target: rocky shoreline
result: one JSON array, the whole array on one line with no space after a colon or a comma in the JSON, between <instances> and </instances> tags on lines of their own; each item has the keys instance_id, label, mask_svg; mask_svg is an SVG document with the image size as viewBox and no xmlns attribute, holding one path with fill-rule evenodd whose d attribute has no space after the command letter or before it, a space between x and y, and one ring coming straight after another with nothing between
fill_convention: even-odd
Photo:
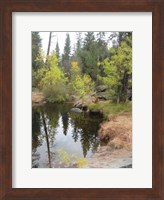
<instances>
[{"instance_id":1,"label":"rocky shoreline","mask_svg":"<svg viewBox=\"0 0 164 200\"><path fill-rule=\"evenodd\" d=\"M100 146L98 150L93 154L91 158L87 158L88 162L87 166L84 166L84 168L132 168L132 118L131 113L127 113L129 114L120 114L113 117L109 116L107 120L102 123L99 130L99 135L100 141L106 142L106 146ZM97 110L88 108L90 104L92 104L96 103L98 101L103 101L94 96L89 96L84 99L82 100L83 99L74 98L73 103L74 101L73 108L69 111L74 112L79 114L83 112L88 112L92 114L97 115L97 114L104 115L103 114L102 110ZM36 92L32 94L32 101L34 105L46 103L46 100L44 96L41 92Z\"/></svg>"},{"instance_id":2,"label":"rocky shoreline","mask_svg":"<svg viewBox=\"0 0 164 200\"><path fill-rule=\"evenodd\" d=\"M88 159L88 165L85 167L90 168L132 168L132 152L125 149L118 149L112 150L107 147L109 146L103 146L105 147L100 147L100 148L92 157Z\"/></svg>"},{"instance_id":3,"label":"rocky shoreline","mask_svg":"<svg viewBox=\"0 0 164 200\"><path fill-rule=\"evenodd\" d=\"M101 124L101 126L99 130L99 134L100 140L105 140L107 144L106 146L101 146L96 153L94 153L92 157L88 159L88 166L86 167L93 168L132 168L132 118L131 114L126 114L128 115L120 115L116 116L112 119Z\"/></svg>"}]
</instances>

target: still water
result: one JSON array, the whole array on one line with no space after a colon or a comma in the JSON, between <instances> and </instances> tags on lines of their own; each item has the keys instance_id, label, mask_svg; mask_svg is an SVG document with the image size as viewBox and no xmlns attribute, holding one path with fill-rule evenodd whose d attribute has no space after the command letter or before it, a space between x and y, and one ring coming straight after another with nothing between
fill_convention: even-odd
<instances>
[{"instance_id":1,"label":"still water","mask_svg":"<svg viewBox=\"0 0 164 200\"><path fill-rule=\"evenodd\" d=\"M41 106L33 106L32 111L32 167L35 168L68 167L68 165L62 163L58 156L58 152L62 152L65 157L71 157L72 154L79 158L87 158L92 156L92 155L97 149L100 144L98 136L98 132L99 126L102 121L102 117L98 116L91 115L86 113L71 113L70 110L72 108L72 104L68 103L63 104L48 104Z\"/></svg>"}]
</instances>

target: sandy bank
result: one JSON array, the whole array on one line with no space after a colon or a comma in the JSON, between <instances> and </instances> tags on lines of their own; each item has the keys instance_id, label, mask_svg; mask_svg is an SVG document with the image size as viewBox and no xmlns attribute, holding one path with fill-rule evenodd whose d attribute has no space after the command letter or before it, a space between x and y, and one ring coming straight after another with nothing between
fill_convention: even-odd
<instances>
[{"instance_id":1,"label":"sandy bank","mask_svg":"<svg viewBox=\"0 0 164 200\"><path fill-rule=\"evenodd\" d=\"M127 168L132 167L132 118L131 114L130 114L119 115L115 117L109 121L102 123L99 131L99 135L100 139L106 141L108 145L100 147L99 147L98 151L90 158L88 160L88 167L91 168L116 168L125 167Z\"/></svg>"},{"instance_id":2,"label":"sandy bank","mask_svg":"<svg viewBox=\"0 0 164 200\"><path fill-rule=\"evenodd\" d=\"M32 92L32 103L35 104L39 104L44 102L45 101L45 97L42 92Z\"/></svg>"}]
</instances>

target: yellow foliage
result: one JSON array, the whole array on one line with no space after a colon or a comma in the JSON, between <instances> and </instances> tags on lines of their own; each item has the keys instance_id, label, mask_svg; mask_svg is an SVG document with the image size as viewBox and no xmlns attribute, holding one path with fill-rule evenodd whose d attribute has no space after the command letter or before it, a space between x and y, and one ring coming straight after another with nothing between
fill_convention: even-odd
<instances>
[{"instance_id":1,"label":"yellow foliage","mask_svg":"<svg viewBox=\"0 0 164 200\"><path fill-rule=\"evenodd\" d=\"M80 69L78 65L78 62L74 61L71 63L71 75L73 76L79 74L80 74Z\"/></svg>"},{"instance_id":2,"label":"yellow foliage","mask_svg":"<svg viewBox=\"0 0 164 200\"><path fill-rule=\"evenodd\" d=\"M80 72L80 69L77 62L73 61L75 62L72 62L71 71L71 82L73 90L74 93L82 97L86 96L84 95L88 95L92 93L93 93L94 85L94 83L89 75L85 74L83 76Z\"/></svg>"},{"instance_id":3,"label":"yellow foliage","mask_svg":"<svg viewBox=\"0 0 164 200\"><path fill-rule=\"evenodd\" d=\"M82 167L88 164L88 163L87 159L83 158L78 158L76 162L76 163L78 167Z\"/></svg>"},{"instance_id":4,"label":"yellow foliage","mask_svg":"<svg viewBox=\"0 0 164 200\"><path fill-rule=\"evenodd\" d=\"M50 102L60 102L64 101L67 97L66 92L66 84L68 80L64 75L63 71L62 70L58 65L58 59L54 51L49 57L48 55L46 67L42 68L39 70L38 71L38 75L40 80L39 85L40 88L44 93L47 98Z\"/></svg>"},{"instance_id":5,"label":"yellow foliage","mask_svg":"<svg viewBox=\"0 0 164 200\"><path fill-rule=\"evenodd\" d=\"M61 148L57 150L57 153L58 157L63 164L68 166L72 166L70 165L74 164L78 167L82 167L86 165L87 165L88 162L86 158L78 158L78 157L74 152L70 157L68 154L65 149Z\"/></svg>"},{"instance_id":6,"label":"yellow foliage","mask_svg":"<svg viewBox=\"0 0 164 200\"><path fill-rule=\"evenodd\" d=\"M59 158L63 164L68 165L72 162L71 161L68 154L64 149L61 148L57 150L57 153Z\"/></svg>"}]
</instances>

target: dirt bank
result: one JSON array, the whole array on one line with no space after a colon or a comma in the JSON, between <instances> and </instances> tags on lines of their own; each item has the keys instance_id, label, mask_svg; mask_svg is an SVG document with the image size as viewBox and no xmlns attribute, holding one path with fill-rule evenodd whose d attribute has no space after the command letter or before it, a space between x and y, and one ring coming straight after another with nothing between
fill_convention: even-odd
<instances>
[{"instance_id":1,"label":"dirt bank","mask_svg":"<svg viewBox=\"0 0 164 200\"><path fill-rule=\"evenodd\" d=\"M105 146L99 147L98 151L90 158L88 160L88 167L91 168L116 168L125 167L127 168L132 167L132 118L131 114L125 114L123 115L119 115L114 117L109 121L102 123L99 131L99 135L100 139L106 142L108 144Z\"/></svg>"},{"instance_id":2,"label":"dirt bank","mask_svg":"<svg viewBox=\"0 0 164 200\"><path fill-rule=\"evenodd\" d=\"M39 104L44 102L45 101L45 97L42 92L36 91L37 92L32 92L32 103L35 104Z\"/></svg>"}]
</instances>

